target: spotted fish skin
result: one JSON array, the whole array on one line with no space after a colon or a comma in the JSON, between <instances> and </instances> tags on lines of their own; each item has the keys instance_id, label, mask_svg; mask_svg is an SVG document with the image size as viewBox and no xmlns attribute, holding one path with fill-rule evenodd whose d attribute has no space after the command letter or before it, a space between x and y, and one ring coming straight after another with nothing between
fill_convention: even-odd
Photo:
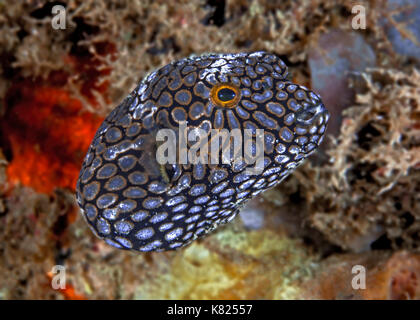
<instances>
[{"instance_id":1,"label":"spotted fish skin","mask_svg":"<svg viewBox=\"0 0 420 320\"><path fill-rule=\"evenodd\" d=\"M289 81L287 67L276 55L264 52L233 54L213 54L187 58L173 62L152 73L142 81L128 97L108 115L98 130L84 160L76 188L76 196L83 215L94 233L109 244L118 248L145 252L170 250L183 247L214 229L219 225L231 221L248 199L278 184L321 144L326 128L329 115L319 96L306 88ZM178 129L181 121L186 121L188 127L227 129L264 129L264 170L258 175L247 175L244 169L254 166L245 163L227 164L190 164L161 167L156 160L156 131L163 128ZM215 97L214 90L221 86L227 86Z\"/></svg>"}]
</instances>

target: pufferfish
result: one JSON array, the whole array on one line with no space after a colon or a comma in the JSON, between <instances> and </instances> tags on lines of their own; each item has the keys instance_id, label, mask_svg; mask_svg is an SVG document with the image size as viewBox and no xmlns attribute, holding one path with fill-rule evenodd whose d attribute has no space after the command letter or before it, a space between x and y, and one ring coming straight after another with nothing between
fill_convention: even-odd
<instances>
[{"instance_id":1,"label":"pufferfish","mask_svg":"<svg viewBox=\"0 0 420 320\"><path fill-rule=\"evenodd\" d=\"M84 217L93 232L107 243L117 248L144 252L172 250L187 246L191 242L233 219L246 202L260 193L279 184L321 144L330 115L318 95L304 87L289 81L287 66L277 55L265 52L231 54L209 54L177 60L149 74L106 118L96 133L85 157L76 186L76 197ZM157 161L156 153L161 143L156 138L160 129L175 129L185 122L189 130L199 128L208 132L212 129L247 129L256 134L257 129L263 129L263 158L261 170L257 175L245 170L254 165L244 161L225 161L218 164L201 162L163 165Z\"/></svg>"}]
</instances>

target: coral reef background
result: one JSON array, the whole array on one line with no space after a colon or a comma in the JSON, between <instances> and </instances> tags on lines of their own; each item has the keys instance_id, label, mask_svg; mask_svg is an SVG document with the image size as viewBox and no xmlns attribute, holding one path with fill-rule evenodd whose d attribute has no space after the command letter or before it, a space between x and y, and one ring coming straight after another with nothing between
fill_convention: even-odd
<instances>
[{"instance_id":1,"label":"coral reef background","mask_svg":"<svg viewBox=\"0 0 420 320\"><path fill-rule=\"evenodd\" d=\"M357 1L335 0L209 0L37 1L7 1L0 1L0 299L420 299L420 4L415 0ZM321 151L279 186L254 199L231 224L182 250L164 253L137 254L113 249L95 237L81 218L74 197L74 187L84 155L95 132L105 115L123 99L148 72L177 58L209 52L235 52L265 50L278 54L290 68L294 81L312 88L320 94L332 115L328 138ZM67 287L55 291L51 286L53 265L66 266ZM51 25L54 5L63 5L66 11L66 29L55 30ZM353 289L352 284L356 264L367 269L366 289ZM366 29L351 28L357 13L352 11L357 4L366 10Z\"/></svg>"}]
</instances>

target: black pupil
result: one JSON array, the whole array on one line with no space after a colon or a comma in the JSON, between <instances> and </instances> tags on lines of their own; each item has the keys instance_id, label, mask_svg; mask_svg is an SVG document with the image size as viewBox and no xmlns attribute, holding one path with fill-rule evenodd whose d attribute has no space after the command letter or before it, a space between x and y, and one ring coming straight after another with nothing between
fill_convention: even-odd
<instances>
[{"instance_id":1,"label":"black pupil","mask_svg":"<svg viewBox=\"0 0 420 320\"><path fill-rule=\"evenodd\" d=\"M219 100L223 101L224 102L230 101L234 99L236 95L234 91L231 89L227 88L223 88L219 90L217 95L218 95Z\"/></svg>"}]
</instances>

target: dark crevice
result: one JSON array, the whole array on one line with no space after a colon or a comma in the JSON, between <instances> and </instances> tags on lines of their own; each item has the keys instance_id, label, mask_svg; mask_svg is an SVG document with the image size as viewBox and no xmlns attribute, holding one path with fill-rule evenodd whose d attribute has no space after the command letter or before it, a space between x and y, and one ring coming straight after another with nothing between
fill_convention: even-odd
<instances>
[{"instance_id":1,"label":"dark crevice","mask_svg":"<svg viewBox=\"0 0 420 320\"><path fill-rule=\"evenodd\" d=\"M357 181L365 180L367 182L372 184L376 183L375 179L373 177L373 172L375 172L378 168L379 167L375 164L365 163L361 163L356 166L349 170L348 169L347 177L350 184L352 184L356 182Z\"/></svg>"},{"instance_id":2,"label":"dark crevice","mask_svg":"<svg viewBox=\"0 0 420 320\"><path fill-rule=\"evenodd\" d=\"M52 8L57 5L61 5L65 7L66 7L66 3L65 2L57 1L51 1L53 2L48 2L37 8L30 13L30 16L37 19L42 19L49 16L52 16Z\"/></svg>"},{"instance_id":3,"label":"dark crevice","mask_svg":"<svg viewBox=\"0 0 420 320\"><path fill-rule=\"evenodd\" d=\"M306 246L313 248L314 252L318 252L321 259L325 259L331 255L345 252L342 248L336 245L331 243L322 233L315 229L310 227L305 227L305 235L301 236L303 241Z\"/></svg>"},{"instance_id":4,"label":"dark crevice","mask_svg":"<svg viewBox=\"0 0 420 320\"><path fill-rule=\"evenodd\" d=\"M340 15L340 16L348 18L348 17L352 16L352 14L348 9L346 6L342 5L338 5L336 8L338 15Z\"/></svg>"},{"instance_id":5,"label":"dark crevice","mask_svg":"<svg viewBox=\"0 0 420 320\"><path fill-rule=\"evenodd\" d=\"M0 148L7 162L11 162L13 158L13 155L10 141L6 138L7 133L2 131L1 127L0 130Z\"/></svg>"},{"instance_id":6,"label":"dark crevice","mask_svg":"<svg viewBox=\"0 0 420 320\"><path fill-rule=\"evenodd\" d=\"M409 227L414 223L415 219L415 217L409 212L404 212L400 217L402 218L403 224L403 228L405 229Z\"/></svg>"},{"instance_id":7,"label":"dark crevice","mask_svg":"<svg viewBox=\"0 0 420 320\"><path fill-rule=\"evenodd\" d=\"M66 248L68 249L61 248L61 247L57 241L57 243L56 248L57 252L55 256L55 261L56 265L65 265L65 260L66 260L71 257L72 252L71 248Z\"/></svg>"},{"instance_id":8,"label":"dark crevice","mask_svg":"<svg viewBox=\"0 0 420 320\"><path fill-rule=\"evenodd\" d=\"M370 246L372 250L388 250L392 249L392 242L385 233L384 235L383 235L373 242L372 242L371 246Z\"/></svg>"},{"instance_id":9,"label":"dark crevice","mask_svg":"<svg viewBox=\"0 0 420 320\"><path fill-rule=\"evenodd\" d=\"M89 36L97 34L100 30L100 28L96 26L90 25L85 22L83 18L77 17L72 20L76 25L76 27L72 33L68 37L68 41L72 42L72 46L70 50L70 54L80 57L86 56L89 57L92 56L87 47L81 46L78 45L79 41L86 40Z\"/></svg>"},{"instance_id":10,"label":"dark crevice","mask_svg":"<svg viewBox=\"0 0 420 320\"><path fill-rule=\"evenodd\" d=\"M207 0L207 6L210 7L211 12L204 18L203 23L205 25L214 25L219 27L225 24L225 10L226 4L225 0Z\"/></svg>"},{"instance_id":11,"label":"dark crevice","mask_svg":"<svg viewBox=\"0 0 420 320\"><path fill-rule=\"evenodd\" d=\"M246 48L244 49L250 48L253 42L252 40L248 39L240 39L239 41L239 39L235 41L236 46L240 48Z\"/></svg>"},{"instance_id":12,"label":"dark crevice","mask_svg":"<svg viewBox=\"0 0 420 320\"><path fill-rule=\"evenodd\" d=\"M293 203L303 203L304 200L306 200L302 198L301 193L302 192L298 191L293 193L288 197L290 197L290 201Z\"/></svg>"},{"instance_id":13,"label":"dark crevice","mask_svg":"<svg viewBox=\"0 0 420 320\"><path fill-rule=\"evenodd\" d=\"M357 142L360 147L361 148L367 151L369 151L376 137L377 137L381 136L381 132L377 129L375 127L372 123L368 123L363 127L361 129L357 135Z\"/></svg>"},{"instance_id":14,"label":"dark crevice","mask_svg":"<svg viewBox=\"0 0 420 320\"><path fill-rule=\"evenodd\" d=\"M17 61L15 55L9 52L3 51L4 52L0 52L0 63L2 71L2 76L7 79L11 79L15 78L18 73L17 71L19 70L19 69L12 67L13 62Z\"/></svg>"},{"instance_id":15,"label":"dark crevice","mask_svg":"<svg viewBox=\"0 0 420 320\"><path fill-rule=\"evenodd\" d=\"M17 33L17 35L20 41L21 41L29 34L26 30L21 27L21 28Z\"/></svg>"}]
</instances>

